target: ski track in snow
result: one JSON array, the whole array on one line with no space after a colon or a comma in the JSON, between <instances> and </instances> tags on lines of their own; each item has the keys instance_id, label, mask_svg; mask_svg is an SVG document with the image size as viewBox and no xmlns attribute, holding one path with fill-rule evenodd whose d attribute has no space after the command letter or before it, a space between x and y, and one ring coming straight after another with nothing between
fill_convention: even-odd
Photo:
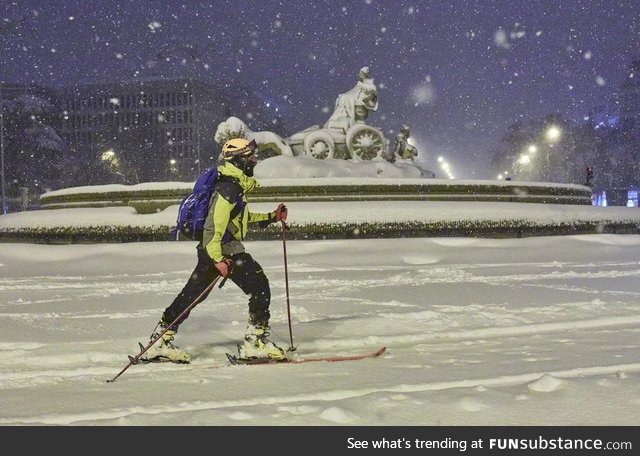
<instances>
[{"instance_id":1,"label":"ski track in snow","mask_svg":"<svg viewBox=\"0 0 640 456\"><path fill-rule=\"evenodd\" d=\"M361 419L339 405L342 400L389 396L400 403L412 394L443 390L524 387L518 398L526 400L527 394L552 394L588 377L615 376L619 379L640 372L640 364L614 352L623 340L627 351L640 352L640 305L636 303L640 288L617 289L617 279L640 278L639 262L547 262L438 265L433 256L405 256L402 266L326 268L300 262L290 264L290 287L296 340L305 356L351 354L385 346L390 347L383 360L359 361L370 366L378 364L379 376L368 380L366 387L350 388L321 379L343 375L336 364L308 368L317 375L317 386L311 393L302 386L290 393L260 395L256 386L232 400L197 400L151 397L148 404L129 407L120 405L65 413L62 407L53 412L24 413L11 417L0 411L0 425L73 425L127 422L129 418L211 410L226 413L228 418L241 424L253 417L239 409L269 405L291 416L316 414L320 423L351 424ZM183 287L188 270L176 270L165 273L81 275L0 278L0 325L18 324L44 331L76 331L79 340L52 343L36 341L21 342L19 333L0 343L0 397L52 385L63 389L80 382L109 390L104 381L116 374L151 328L146 327ZM247 298L234 287L225 287L225 311L221 313L217 290L189 321L193 328L184 331L184 347L199 354L189 366L164 365L132 366L125 374L130 382L145 382L149 371L207 386L212 380L232 383L238 374L257 367L223 366L224 353L241 333ZM283 306L285 291L280 265L265 267L272 289L272 333L282 345L287 345L287 315ZM484 361L482 353L500 353L504 375L476 376L471 367ZM79 329L78 324L94 329L115 319L127 324L117 339L104 338L103 330ZM470 413L481 411L487 404L471 395L456 398L458 407ZM561 357L536 340L554 337L558 352L571 354L568 361L553 369ZM299 373L300 366L268 366L273 374ZM558 297L558 302L546 302L535 295L541 288ZM582 364L586 350L601 360L595 365ZM308 405L314 401L328 404L326 409ZM494 299L502 293L508 297L504 302ZM501 292L482 290L500 286ZM467 358L460 344L469 348ZM599 387L610 386L603 378ZM216 331L207 329L215 321ZM144 327L144 334L133 333ZM368 327L378 328L369 334Z\"/></svg>"},{"instance_id":2,"label":"ski track in snow","mask_svg":"<svg viewBox=\"0 0 640 456\"><path fill-rule=\"evenodd\" d=\"M0 419L1 425L66 425L81 424L86 421L114 420L134 415L147 415L170 414L181 412L187 412L231 409L235 407L251 407L259 405L287 405L314 401L329 402L338 401L382 393L410 393L446 390L458 388L496 388L527 384L530 391L551 392L559 388L563 383L560 379L568 379L615 374L621 372L640 372L640 363L620 365L589 367L547 372L533 372L514 375L417 384L402 384L381 388L345 389L295 395L252 397L240 400L181 402L175 405L160 405L143 407L119 408L88 413L44 415L35 417L25 417L18 419Z\"/></svg>"}]
</instances>

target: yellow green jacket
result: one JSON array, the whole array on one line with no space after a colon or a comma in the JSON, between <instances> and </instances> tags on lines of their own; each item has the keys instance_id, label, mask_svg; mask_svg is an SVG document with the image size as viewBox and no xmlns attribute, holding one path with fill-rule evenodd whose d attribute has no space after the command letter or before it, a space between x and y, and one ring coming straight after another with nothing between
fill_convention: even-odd
<instances>
[{"instance_id":1,"label":"yellow green jacket","mask_svg":"<svg viewBox=\"0 0 640 456\"><path fill-rule=\"evenodd\" d=\"M219 176L216 189L211 199L209 212L205 222L203 236L203 245L210 257L216 262L222 261L226 257L245 251L242 242L246 237L249 223L259 223L262 228L275 221L275 212L265 213L253 213L248 208L246 195L257 187L258 183L254 178L246 176L241 170L228 162L226 162L219 167ZM242 202L242 209L235 207ZM224 233L228 233L226 239Z\"/></svg>"}]
</instances>

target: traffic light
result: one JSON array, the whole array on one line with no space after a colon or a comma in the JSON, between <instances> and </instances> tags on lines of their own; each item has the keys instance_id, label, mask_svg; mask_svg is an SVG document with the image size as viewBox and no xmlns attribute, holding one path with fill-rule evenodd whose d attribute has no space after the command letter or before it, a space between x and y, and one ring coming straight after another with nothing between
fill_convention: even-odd
<instances>
[{"instance_id":1,"label":"traffic light","mask_svg":"<svg viewBox=\"0 0 640 456\"><path fill-rule=\"evenodd\" d=\"M586 185L589 186L591 185L591 180L593 177L593 168L591 167L587 167L586 170Z\"/></svg>"}]
</instances>

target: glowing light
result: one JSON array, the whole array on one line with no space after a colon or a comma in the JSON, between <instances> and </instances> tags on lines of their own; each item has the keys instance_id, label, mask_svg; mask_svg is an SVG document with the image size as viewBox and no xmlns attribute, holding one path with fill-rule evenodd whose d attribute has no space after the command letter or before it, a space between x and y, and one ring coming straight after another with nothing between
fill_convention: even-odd
<instances>
[{"instance_id":1,"label":"glowing light","mask_svg":"<svg viewBox=\"0 0 640 456\"><path fill-rule=\"evenodd\" d=\"M560 138L561 134L561 129L556 126L551 126L547 129L546 133L546 137L549 141L554 142L558 140Z\"/></svg>"},{"instance_id":2,"label":"glowing light","mask_svg":"<svg viewBox=\"0 0 640 456\"><path fill-rule=\"evenodd\" d=\"M530 156L526 154L524 154L519 157L518 161L521 165L525 165L530 163L531 161Z\"/></svg>"},{"instance_id":3,"label":"glowing light","mask_svg":"<svg viewBox=\"0 0 640 456\"><path fill-rule=\"evenodd\" d=\"M442 156L438 156L437 160L440 164L440 166L445 174L447 175L448 179L453 179L455 178L451 170L450 164L445 161L445 160Z\"/></svg>"}]
</instances>

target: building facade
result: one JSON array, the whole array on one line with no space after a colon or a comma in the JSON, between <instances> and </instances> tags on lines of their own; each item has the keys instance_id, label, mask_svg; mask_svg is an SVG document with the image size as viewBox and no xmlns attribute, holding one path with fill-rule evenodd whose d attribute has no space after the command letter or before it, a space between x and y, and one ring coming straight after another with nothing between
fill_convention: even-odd
<instances>
[{"instance_id":1,"label":"building facade","mask_svg":"<svg viewBox=\"0 0 640 456\"><path fill-rule=\"evenodd\" d=\"M72 154L77 157L77 163L82 164L75 174L79 177L76 185L94 185L100 183L120 183L131 184L156 181L191 181L218 160L219 148L215 143L215 133L218 125L231 116L243 118L256 129L267 128L271 131L282 132L282 122L278 113L250 89L236 82L214 85L195 79L167 79L158 77L122 82L65 87L58 91L58 104L61 111L60 134L68 143Z\"/></svg>"},{"instance_id":2,"label":"building facade","mask_svg":"<svg viewBox=\"0 0 640 456\"><path fill-rule=\"evenodd\" d=\"M169 80L161 79L152 79L106 84L95 84L62 88L59 92L59 104L62 116L60 134L68 143L72 152L81 161L106 170L106 176L119 176L122 183L133 183L166 180L192 179L218 159L214 141L215 130L224 113L224 102L212 87L203 82L184 79Z\"/></svg>"}]
</instances>

